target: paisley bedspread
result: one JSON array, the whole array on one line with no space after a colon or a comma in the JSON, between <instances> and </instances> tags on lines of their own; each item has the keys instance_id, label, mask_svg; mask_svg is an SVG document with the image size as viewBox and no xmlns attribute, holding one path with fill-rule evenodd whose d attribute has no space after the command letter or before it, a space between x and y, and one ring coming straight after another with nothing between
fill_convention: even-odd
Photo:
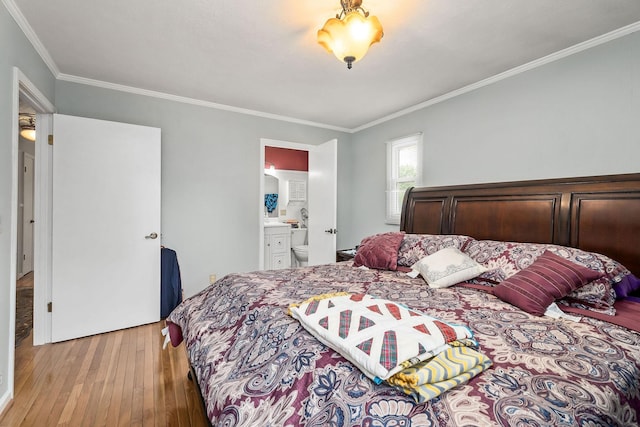
<instances>
[{"instance_id":1,"label":"paisley bedspread","mask_svg":"<svg viewBox=\"0 0 640 427\"><path fill-rule=\"evenodd\" d=\"M534 317L484 292L462 287L430 289L421 278L413 279L400 272L358 269L346 262L329 265L228 275L178 306L167 319L181 328L189 357L206 403L208 415L213 426L513 426L638 426L640 413L640 334L596 319L583 318L581 322ZM482 350L493 362L492 367L469 381L426 403L416 405L412 398L388 385L376 385L348 361L315 339L294 319L287 315L287 305L302 301L314 295L341 291L370 294L402 303L444 321L469 325Z\"/></svg>"}]
</instances>

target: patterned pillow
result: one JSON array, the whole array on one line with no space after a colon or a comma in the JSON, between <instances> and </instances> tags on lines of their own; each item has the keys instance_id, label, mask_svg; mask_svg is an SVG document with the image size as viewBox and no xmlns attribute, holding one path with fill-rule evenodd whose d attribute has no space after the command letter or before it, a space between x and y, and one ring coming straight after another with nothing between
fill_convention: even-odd
<instances>
[{"instance_id":1,"label":"patterned pillow","mask_svg":"<svg viewBox=\"0 0 640 427\"><path fill-rule=\"evenodd\" d=\"M395 271L397 268L397 263L398 249L403 239L404 232L388 232L367 237L362 240L360 245L354 258L354 267L365 266L370 268Z\"/></svg>"},{"instance_id":2,"label":"patterned pillow","mask_svg":"<svg viewBox=\"0 0 640 427\"><path fill-rule=\"evenodd\" d=\"M550 304L556 300L566 296L571 292L602 276L602 273L595 271L572 262L549 251L546 251L528 267L511 276L495 287L494 294L501 299L512 304L533 315L542 316Z\"/></svg>"},{"instance_id":3,"label":"patterned pillow","mask_svg":"<svg viewBox=\"0 0 640 427\"><path fill-rule=\"evenodd\" d=\"M501 282L520 271L531 265L546 249L546 245L542 244L509 242L485 240L474 240L465 247L464 252L477 262L484 265L488 270L473 280L468 281L471 283L484 284L492 286Z\"/></svg>"},{"instance_id":4,"label":"patterned pillow","mask_svg":"<svg viewBox=\"0 0 640 427\"><path fill-rule=\"evenodd\" d=\"M447 247L453 247L464 251L464 247L474 240L472 237L461 235L440 235L418 234L405 234L398 252L398 266L410 267L423 258Z\"/></svg>"},{"instance_id":5,"label":"patterned pillow","mask_svg":"<svg viewBox=\"0 0 640 427\"><path fill-rule=\"evenodd\" d=\"M532 264L543 252L547 250L575 263L604 274L604 276L572 292L558 302L563 304L611 315L615 314L614 304L616 299L613 284L619 282L626 275L631 273L619 263L603 255L574 248L550 244L525 243L484 240L480 241L474 240L467 245L464 250L471 258L487 267L488 271L468 282L492 287L503 281Z\"/></svg>"},{"instance_id":6,"label":"patterned pillow","mask_svg":"<svg viewBox=\"0 0 640 427\"><path fill-rule=\"evenodd\" d=\"M431 255L425 257L412 266L412 270L418 271L431 288L441 288L448 287L475 277L487 270L486 268L476 262L467 255L454 247L448 247L440 250Z\"/></svg>"}]
</instances>

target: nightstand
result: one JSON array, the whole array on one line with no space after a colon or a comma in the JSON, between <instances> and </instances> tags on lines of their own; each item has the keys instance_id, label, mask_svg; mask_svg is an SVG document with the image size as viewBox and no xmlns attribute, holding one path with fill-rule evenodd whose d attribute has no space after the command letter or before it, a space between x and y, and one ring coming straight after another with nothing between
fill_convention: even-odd
<instances>
[{"instance_id":1,"label":"nightstand","mask_svg":"<svg viewBox=\"0 0 640 427\"><path fill-rule=\"evenodd\" d=\"M356 253L356 249L354 248L350 248L352 249L342 249L337 251L336 254L336 262L346 261L350 260L354 258Z\"/></svg>"}]
</instances>

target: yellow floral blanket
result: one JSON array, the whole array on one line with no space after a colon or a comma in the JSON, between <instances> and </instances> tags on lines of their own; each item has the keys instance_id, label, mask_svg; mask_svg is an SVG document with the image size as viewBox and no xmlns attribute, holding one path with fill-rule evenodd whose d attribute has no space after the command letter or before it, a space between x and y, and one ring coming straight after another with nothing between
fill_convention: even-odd
<instances>
[{"instance_id":1,"label":"yellow floral blanket","mask_svg":"<svg viewBox=\"0 0 640 427\"><path fill-rule=\"evenodd\" d=\"M484 355L471 347L461 346L449 348L430 359L414 365L389 378L385 381L413 397L416 402L423 403L439 395L452 388L465 383L491 366L493 362Z\"/></svg>"}]
</instances>

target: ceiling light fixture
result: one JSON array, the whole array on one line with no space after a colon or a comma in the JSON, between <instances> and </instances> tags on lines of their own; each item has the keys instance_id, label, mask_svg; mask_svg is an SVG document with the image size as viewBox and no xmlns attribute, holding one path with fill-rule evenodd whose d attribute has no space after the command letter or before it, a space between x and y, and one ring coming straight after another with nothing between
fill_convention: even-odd
<instances>
[{"instance_id":1,"label":"ceiling light fixture","mask_svg":"<svg viewBox=\"0 0 640 427\"><path fill-rule=\"evenodd\" d=\"M372 44L380 41L383 36L383 29L377 17L368 15L370 14L361 7L362 0L340 0L343 9L333 18L328 19L322 29L318 30L318 41L328 52L333 53L338 59L347 63L348 70L352 68L352 64L363 58Z\"/></svg>"},{"instance_id":2,"label":"ceiling light fixture","mask_svg":"<svg viewBox=\"0 0 640 427\"><path fill-rule=\"evenodd\" d=\"M35 122L35 116L27 114L20 114L19 118L20 134L22 137L30 141L35 141L36 137Z\"/></svg>"}]
</instances>

